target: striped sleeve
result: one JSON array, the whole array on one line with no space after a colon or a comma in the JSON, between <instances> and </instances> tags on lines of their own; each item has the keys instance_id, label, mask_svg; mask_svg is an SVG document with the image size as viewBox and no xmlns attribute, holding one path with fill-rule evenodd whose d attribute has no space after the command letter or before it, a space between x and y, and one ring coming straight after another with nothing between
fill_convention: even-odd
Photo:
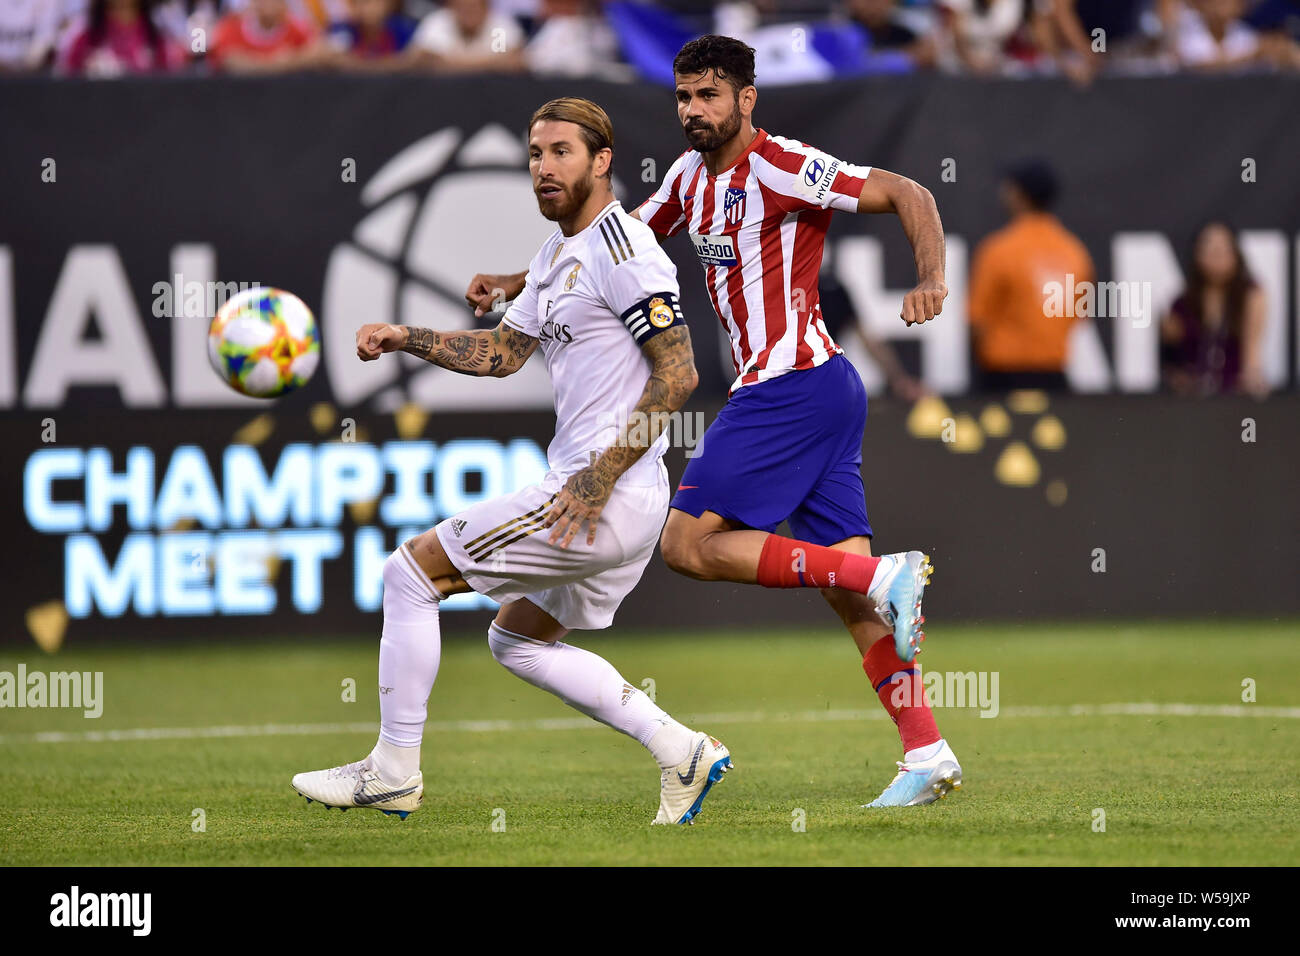
<instances>
[{"instance_id":1,"label":"striped sleeve","mask_svg":"<svg viewBox=\"0 0 1300 956\"><path fill-rule=\"evenodd\" d=\"M756 156L752 166L760 182L773 193L786 211L795 212L816 208L855 212L871 167L846 163L806 144L781 137L771 137Z\"/></svg>"},{"instance_id":2,"label":"striped sleeve","mask_svg":"<svg viewBox=\"0 0 1300 956\"><path fill-rule=\"evenodd\" d=\"M636 210L636 216L657 234L667 236L676 235L686 224L680 193L680 188L686 166L687 150L673 163L658 190Z\"/></svg>"},{"instance_id":3,"label":"striped sleeve","mask_svg":"<svg viewBox=\"0 0 1300 956\"><path fill-rule=\"evenodd\" d=\"M605 272L603 279L605 301L611 312L619 317L639 345L673 326L685 324L679 302L679 290L675 265L659 246L648 227L624 215L619 222L619 213L607 217L612 227L624 238L631 253L626 259L602 268Z\"/></svg>"}]
</instances>

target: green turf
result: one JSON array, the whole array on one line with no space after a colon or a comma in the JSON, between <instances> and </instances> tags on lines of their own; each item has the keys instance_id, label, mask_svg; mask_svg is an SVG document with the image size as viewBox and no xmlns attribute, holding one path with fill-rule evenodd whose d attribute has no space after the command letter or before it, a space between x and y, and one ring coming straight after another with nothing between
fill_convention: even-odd
<instances>
[{"instance_id":1,"label":"green turf","mask_svg":"<svg viewBox=\"0 0 1300 956\"><path fill-rule=\"evenodd\" d=\"M365 723L377 718L375 638L322 643L191 645L0 654L0 669L104 671L106 709L98 721L57 710L0 709L0 864L887 864L1293 865L1299 840L1300 721L1294 717L1017 715L1020 708L1135 702L1240 705L1243 678L1257 680L1257 708L1300 708L1300 646L1295 623L934 627L922 659L928 671L998 671L1001 716L982 720L973 709L935 711L965 770L966 787L929 808L860 810L891 779L899 752L897 735L871 694L847 636L834 632L583 636L577 642L606 656L634 683L653 677L660 704L689 724L700 714L735 714L746 718L702 725L729 745L738 768L710 795L698 826L649 828L657 803L658 772L638 744L594 723L579 729L433 730L425 737L425 807L405 821L358 809L344 814L306 803L288 788L292 773L358 759L373 745L373 732L172 740L37 742L36 732L280 724ZM574 712L498 667L481 639L447 639L430 721L567 718ZM810 720L806 712L869 711L872 719ZM357 702L341 701L343 679L356 679ZM1106 812L1106 833L1093 832L1093 809ZM206 832L192 831L193 809L206 813ZM792 829L795 810L804 811L806 831ZM492 829L497 809L504 811L505 832Z\"/></svg>"}]
</instances>

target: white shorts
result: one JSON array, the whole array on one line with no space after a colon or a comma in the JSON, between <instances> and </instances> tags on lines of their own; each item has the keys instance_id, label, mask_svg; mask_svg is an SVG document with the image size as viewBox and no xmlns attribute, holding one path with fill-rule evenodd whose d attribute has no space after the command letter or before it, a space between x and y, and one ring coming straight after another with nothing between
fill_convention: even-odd
<instances>
[{"instance_id":1,"label":"white shorts","mask_svg":"<svg viewBox=\"0 0 1300 956\"><path fill-rule=\"evenodd\" d=\"M569 476L551 470L539 483L471 507L438 523L435 530L450 560L473 590L503 605L524 596L569 629L601 629L609 626L623 598L635 587L653 553L667 515L670 492L667 472L661 460L657 470L649 469L650 484L618 482L598 521L594 544L588 546L585 523L565 549L548 542L552 530L542 526L548 510Z\"/></svg>"}]
</instances>

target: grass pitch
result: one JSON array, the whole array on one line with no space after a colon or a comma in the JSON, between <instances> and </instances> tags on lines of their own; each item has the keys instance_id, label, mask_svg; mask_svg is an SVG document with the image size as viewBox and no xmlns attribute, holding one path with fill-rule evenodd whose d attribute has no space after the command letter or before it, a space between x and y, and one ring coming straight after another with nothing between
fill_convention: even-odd
<instances>
[{"instance_id":1,"label":"grass pitch","mask_svg":"<svg viewBox=\"0 0 1300 956\"><path fill-rule=\"evenodd\" d=\"M1295 623L934 626L921 661L927 671L997 671L1000 714L981 719L978 709L937 708L938 723L964 764L964 789L929 808L861 810L891 779L901 755L897 735L867 684L849 638L839 631L577 635L574 642L605 655L635 684L651 677L661 706L725 741L737 766L711 794L696 827L650 828L657 805L658 772L643 748L513 677L493 661L479 636L446 639L424 747L425 805L405 822L361 809L342 813L306 803L288 785L292 773L358 759L372 747L377 726L375 636L322 643L144 646L0 654L0 671L103 671L105 708L98 721L69 710L0 709L0 863L91 865L511 865L917 864L1290 865L1300 844L1300 644ZM1241 702L1246 678L1256 681L1256 703ZM356 681L356 702L344 701L347 679Z\"/></svg>"}]
</instances>

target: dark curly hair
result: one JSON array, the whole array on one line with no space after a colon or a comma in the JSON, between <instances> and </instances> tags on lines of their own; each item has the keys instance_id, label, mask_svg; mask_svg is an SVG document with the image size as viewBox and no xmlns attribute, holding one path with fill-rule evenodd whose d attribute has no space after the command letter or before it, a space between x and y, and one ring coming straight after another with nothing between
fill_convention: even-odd
<instances>
[{"instance_id":1,"label":"dark curly hair","mask_svg":"<svg viewBox=\"0 0 1300 956\"><path fill-rule=\"evenodd\" d=\"M704 35L686 43L673 60L673 73L686 76L700 74L713 70L717 76L730 84L737 95L745 87L754 85L755 77L754 49L738 39L719 35Z\"/></svg>"}]
</instances>

